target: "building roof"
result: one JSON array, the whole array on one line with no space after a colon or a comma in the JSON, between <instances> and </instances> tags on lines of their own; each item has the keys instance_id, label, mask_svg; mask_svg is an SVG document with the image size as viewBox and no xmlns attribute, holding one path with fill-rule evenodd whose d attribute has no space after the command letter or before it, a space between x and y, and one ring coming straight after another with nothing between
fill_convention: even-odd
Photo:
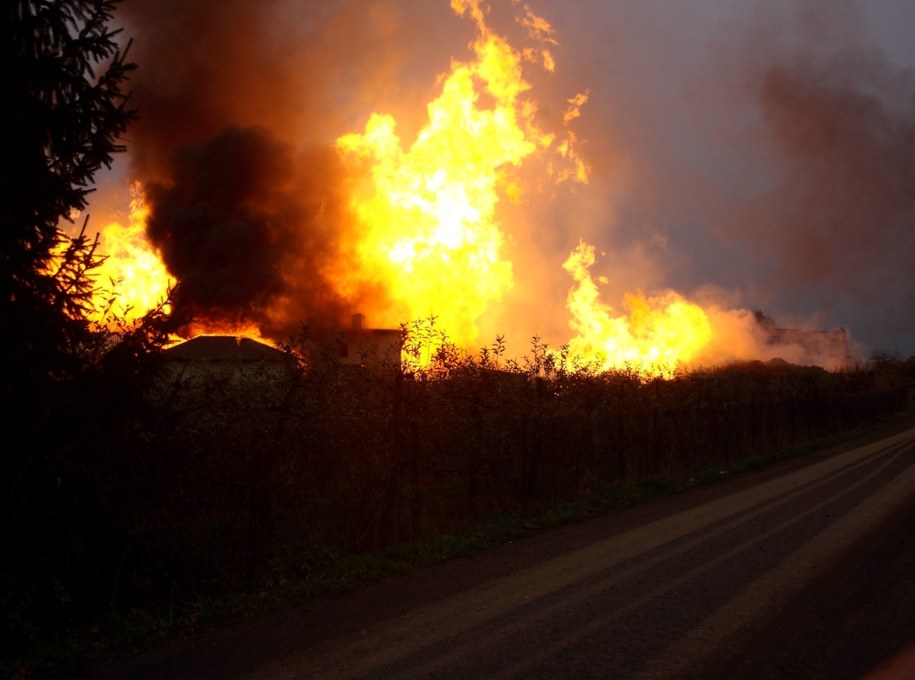
<instances>
[{"instance_id":1,"label":"building roof","mask_svg":"<svg viewBox=\"0 0 915 680\"><path fill-rule=\"evenodd\" d=\"M181 361L220 361L243 362L265 361L272 362L284 362L290 359L283 351L247 337L202 335L163 350L168 358Z\"/></svg>"}]
</instances>

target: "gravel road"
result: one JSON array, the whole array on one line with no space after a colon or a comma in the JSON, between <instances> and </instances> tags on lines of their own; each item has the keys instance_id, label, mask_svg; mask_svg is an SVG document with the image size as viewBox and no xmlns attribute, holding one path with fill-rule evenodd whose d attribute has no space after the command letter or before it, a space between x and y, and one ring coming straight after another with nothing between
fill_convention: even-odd
<instances>
[{"instance_id":1,"label":"gravel road","mask_svg":"<svg viewBox=\"0 0 915 680\"><path fill-rule=\"evenodd\" d=\"M915 677L915 656L904 656L915 636L915 434L915 427L869 443L816 454L756 473L611 514L364 587L346 596L281 611L108 666L104 678L517 678L859 678L871 672L885 678Z\"/></svg>"}]
</instances>

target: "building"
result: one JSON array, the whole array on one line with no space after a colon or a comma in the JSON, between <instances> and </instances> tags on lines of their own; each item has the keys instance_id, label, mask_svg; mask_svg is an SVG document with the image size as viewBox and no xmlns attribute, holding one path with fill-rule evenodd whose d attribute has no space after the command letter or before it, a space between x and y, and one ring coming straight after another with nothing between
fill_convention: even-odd
<instances>
[{"instance_id":1,"label":"building","mask_svg":"<svg viewBox=\"0 0 915 680\"><path fill-rule=\"evenodd\" d=\"M202 335L163 350L167 375L170 381L194 382L217 379L236 382L261 380L272 382L286 378L295 360L287 353L251 338L220 335Z\"/></svg>"},{"instance_id":2,"label":"building","mask_svg":"<svg viewBox=\"0 0 915 680\"><path fill-rule=\"evenodd\" d=\"M296 363L296 358L291 354L251 338L222 335L202 335L163 350L168 379L177 380L223 379L239 382L257 380L278 381L288 377L290 368ZM400 369L403 344L402 332L398 329L384 329L364 328L364 315L354 314L350 328L310 331L298 349L303 352L308 363L324 359L344 365Z\"/></svg>"},{"instance_id":3,"label":"building","mask_svg":"<svg viewBox=\"0 0 915 680\"><path fill-rule=\"evenodd\" d=\"M403 332L398 329L381 329L364 327L365 316L361 314L354 314L350 328L338 332L335 337L339 353L338 357L341 364L347 365L400 367L403 344Z\"/></svg>"}]
</instances>

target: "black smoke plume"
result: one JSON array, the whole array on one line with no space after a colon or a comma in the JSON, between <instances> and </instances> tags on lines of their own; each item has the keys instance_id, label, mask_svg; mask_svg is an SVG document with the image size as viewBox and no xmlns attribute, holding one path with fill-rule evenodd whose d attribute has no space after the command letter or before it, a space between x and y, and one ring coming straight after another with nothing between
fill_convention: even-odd
<instances>
[{"instance_id":1,"label":"black smoke plume","mask_svg":"<svg viewBox=\"0 0 915 680\"><path fill-rule=\"evenodd\" d=\"M182 322L211 316L268 324L273 301L294 291L299 305L313 315L333 315L339 313L326 294L327 285L316 271L309 272L310 285L302 288L294 283L292 254L315 263L332 256L333 238L321 221L328 217L300 200L304 196L330 197L330 192L314 185L317 179L299 176L291 150L260 127L228 127L202 145L181 147L172 160L169 184L151 183L146 190L152 208L147 232L161 253L167 268L179 281L176 291L175 317ZM322 162L329 166L331 158L327 155ZM320 232L324 238L308 238Z\"/></svg>"},{"instance_id":2,"label":"black smoke plume","mask_svg":"<svg viewBox=\"0 0 915 680\"><path fill-rule=\"evenodd\" d=\"M174 322L177 327L193 321L254 322L266 336L282 339L302 324L339 325L365 306L370 291L348 290L346 300L337 293L328 273L338 257L339 236L351 227L341 200L342 170L328 130L343 128L331 122L342 112L328 103L341 92L341 81L332 82L351 61L346 53L365 27L357 20L369 2L319 4L230 0L216 4L200 0L133 0L125 4L127 29L134 37L132 56L140 66L131 87L140 119L131 130L131 174L143 184L151 208L147 234L160 251L170 274L176 278Z\"/></svg>"}]
</instances>

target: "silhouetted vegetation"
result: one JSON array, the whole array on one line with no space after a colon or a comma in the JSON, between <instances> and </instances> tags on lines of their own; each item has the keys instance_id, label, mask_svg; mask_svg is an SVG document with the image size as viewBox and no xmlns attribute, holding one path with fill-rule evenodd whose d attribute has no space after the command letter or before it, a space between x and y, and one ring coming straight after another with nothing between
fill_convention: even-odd
<instances>
[{"instance_id":1,"label":"silhouetted vegetation","mask_svg":"<svg viewBox=\"0 0 915 680\"><path fill-rule=\"evenodd\" d=\"M434 359L422 369L367 362L370 368L340 365L332 342L324 351L300 353L305 343L288 344L289 363L226 371L166 371L128 423L106 423L95 433L107 459L93 461L93 471L109 480L105 512L84 520L103 525L104 544L84 545L100 567L80 597L79 616L88 620L141 621L164 627L189 613L189 603L214 602L246 592L261 592L288 582L306 583L338 555L374 551L396 543L431 539L505 512L586 499L608 488L720 465L882 419L907 404L914 377L906 362L833 374L819 368L755 362L663 380L646 378L633 371L594 372L585 367L566 371L543 343L535 339L530 353L519 360L506 360L500 340L475 358L450 347L428 324L417 324L407 331L407 354L425 352Z\"/></svg>"},{"instance_id":2,"label":"silhouetted vegetation","mask_svg":"<svg viewBox=\"0 0 915 680\"><path fill-rule=\"evenodd\" d=\"M0 478L0 598L3 660L10 659L59 630L84 621L83 613L98 612L97 602L110 600L111 574L118 570L118 543L111 538L124 532L122 479L136 469L133 410L140 407L143 380L153 377L152 365L142 359L162 343L156 328L158 310L140 324L92 323L89 316L95 285L92 273L101 260L78 212L86 208L93 175L123 149L119 139L134 115L121 88L132 68L117 45L117 32L107 27L118 1L61 0L50 4L15 0L4 5L0 43L4 108L0 173L0 330L0 410L3 420ZM77 218L83 223L70 234L60 227Z\"/></svg>"}]
</instances>

